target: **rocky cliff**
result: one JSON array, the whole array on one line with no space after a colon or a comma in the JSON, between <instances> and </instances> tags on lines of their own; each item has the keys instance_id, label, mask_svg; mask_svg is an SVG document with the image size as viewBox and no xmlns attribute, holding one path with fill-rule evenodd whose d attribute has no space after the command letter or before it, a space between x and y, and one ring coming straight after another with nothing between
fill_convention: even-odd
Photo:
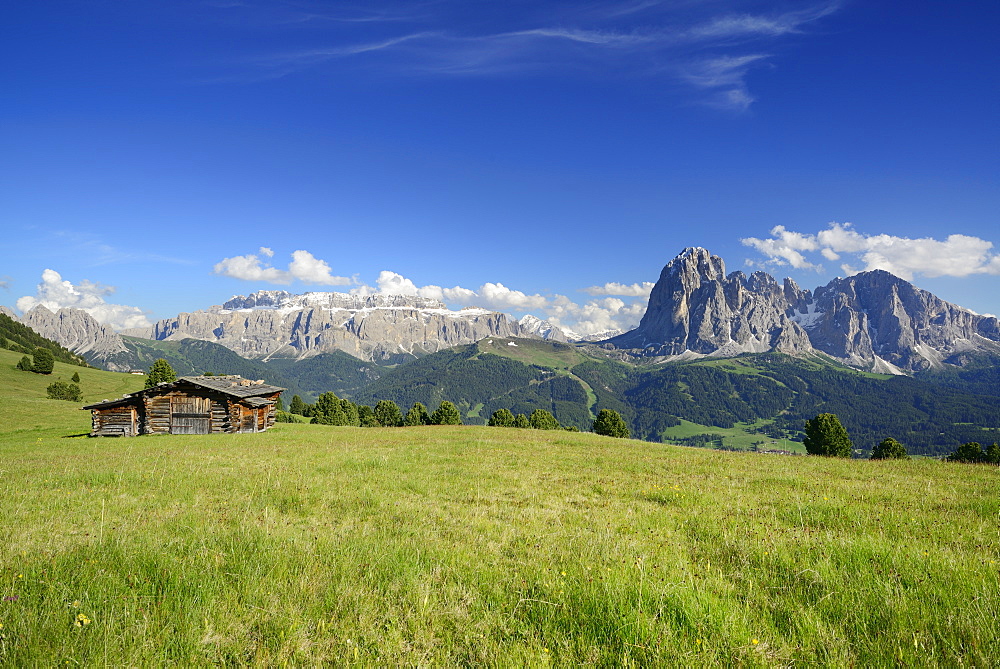
<instances>
[{"instance_id":1,"label":"rocky cliff","mask_svg":"<svg viewBox=\"0 0 1000 669\"><path fill-rule=\"evenodd\" d=\"M775 351L794 354L823 352L851 366L891 373L910 372L959 361L962 354L980 352L1000 352L1000 326L994 316L982 316L942 300L883 270L866 272L844 279L837 279L811 293L787 279L781 284L765 272L726 274L723 260L701 248L688 248L667 264L651 293L648 309L637 329L608 340L607 345L622 349L641 350L642 354L668 357L698 355L730 356L745 352Z\"/></svg>"},{"instance_id":2,"label":"rocky cliff","mask_svg":"<svg viewBox=\"0 0 1000 669\"><path fill-rule=\"evenodd\" d=\"M808 334L789 314L788 286L782 287L768 273L756 272L748 277L739 271L726 276L724 261L701 248L688 248L667 264L650 294L649 304L638 328L610 340L618 348L643 349L647 355L675 356L687 353L726 356L747 352L778 351L788 353L799 353L811 350Z\"/></svg>"},{"instance_id":3,"label":"rocky cliff","mask_svg":"<svg viewBox=\"0 0 1000 669\"><path fill-rule=\"evenodd\" d=\"M109 327L101 324L86 311L70 308L62 308L54 313L45 307L39 305L26 312L19 320L39 334L57 343L71 351L82 355L89 361L97 364L127 350L120 336ZM111 367L115 371L126 371Z\"/></svg>"},{"instance_id":4,"label":"rocky cliff","mask_svg":"<svg viewBox=\"0 0 1000 669\"><path fill-rule=\"evenodd\" d=\"M518 336L522 334L518 324L500 313L474 308L452 311L439 301L424 298L394 295L355 296L336 293L311 293L296 295L282 291L262 291L246 296L237 296L220 306L159 321L147 330L133 330L128 333L156 340L192 338L216 342L247 358L266 358L274 355L304 357L339 350L364 360L397 361L459 345L472 343L488 336Z\"/></svg>"}]
</instances>

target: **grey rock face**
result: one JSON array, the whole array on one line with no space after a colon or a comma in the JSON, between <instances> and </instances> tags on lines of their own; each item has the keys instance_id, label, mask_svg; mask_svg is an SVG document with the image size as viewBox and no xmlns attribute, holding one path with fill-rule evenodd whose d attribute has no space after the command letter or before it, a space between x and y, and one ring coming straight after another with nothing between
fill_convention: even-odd
<instances>
[{"instance_id":1,"label":"grey rock face","mask_svg":"<svg viewBox=\"0 0 1000 669\"><path fill-rule=\"evenodd\" d=\"M776 351L793 354L821 351L851 366L894 373L916 371L945 363L959 363L968 352L1000 352L1000 324L994 316L980 316L942 300L885 271L877 270L833 281L811 294L786 278L782 285L765 272L754 272L749 278L739 271L726 276L723 260L700 248L688 248L666 265L651 293L648 309L637 329L607 341L616 348L641 349L644 355L668 356L695 355L731 356L744 352Z\"/></svg>"},{"instance_id":2,"label":"grey rock face","mask_svg":"<svg viewBox=\"0 0 1000 669\"><path fill-rule=\"evenodd\" d=\"M1000 331L996 317L979 315L945 301L883 270L861 273L845 279L836 279L815 292L816 311L824 314L809 330L810 338L816 348L854 365L861 365L880 360L902 370L915 371L939 365L959 354L980 351L1000 351Z\"/></svg>"},{"instance_id":3,"label":"grey rock face","mask_svg":"<svg viewBox=\"0 0 1000 669\"><path fill-rule=\"evenodd\" d=\"M54 313L43 306L39 305L26 312L20 320L39 334L56 342L71 351L86 356L88 360L109 357L127 350L120 336L110 328L100 323L84 310L63 307Z\"/></svg>"},{"instance_id":4,"label":"grey rock face","mask_svg":"<svg viewBox=\"0 0 1000 669\"><path fill-rule=\"evenodd\" d=\"M157 322L149 330L135 334L156 340L192 338L216 342L247 358L264 358L277 354L304 357L339 350L368 361L402 359L476 341L489 336L521 336L520 326L502 314L481 309L448 310L442 302L425 298L393 295L356 296L333 293L311 293L295 295L282 291L262 291L248 296L238 296L211 310L186 313Z\"/></svg>"},{"instance_id":5,"label":"grey rock face","mask_svg":"<svg viewBox=\"0 0 1000 669\"><path fill-rule=\"evenodd\" d=\"M748 278L741 271L726 275L724 261L701 248L688 248L672 260L663 270L651 293L648 308L638 328L610 340L615 347L645 349L648 354L674 356L689 353L725 356L748 352L780 351L794 354L811 350L807 334L791 317L786 290L766 273L756 272Z\"/></svg>"}]
</instances>

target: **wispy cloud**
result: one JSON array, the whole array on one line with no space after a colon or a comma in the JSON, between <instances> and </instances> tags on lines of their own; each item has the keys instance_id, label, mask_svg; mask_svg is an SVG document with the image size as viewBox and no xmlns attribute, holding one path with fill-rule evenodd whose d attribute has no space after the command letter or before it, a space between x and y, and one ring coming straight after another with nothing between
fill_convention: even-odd
<instances>
[{"instance_id":1,"label":"wispy cloud","mask_svg":"<svg viewBox=\"0 0 1000 669\"><path fill-rule=\"evenodd\" d=\"M65 230L58 230L51 233L56 242L54 246L61 248L72 249L72 253L75 258L85 258L87 266L99 266L117 264L142 263L160 263L190 265L194 262L187 258L181 258L153 253L140 249L123 248L106 243L103 239L75 231Z\"/></svg>"},{"instance_id":2,"label":"wispy cloud","mask_svg":"<svg viewBox=\"0 0 1000 669\"><path fill-rule=\"evenodd\" d=\"M303 69L341 61L398 74L412 73L476 76L516 73L588 72L594 76L627 76L655 79L694 91L705 104L742 111L754 101L744 79L750 68L771 57L766 51L784 36L805 34L808 25L839 9L839 2L821 3L790 12L759 12L736 11L742 3L732 0L715 3L636 2L629 4L602 2L558 7L547 24L539 12L526 8L511 8L485 23L498 29L483 31L484 19L473 20L463 4L446 0L421 6L421 13L406 18L369 9L355 17L359 23L377 23L373 29L337 30L329 46L268 54L254 59L258 78L278 78ZM380 17L392 16L396 24L387 24Z\"/></svg>"},{"instance_id":3,"label":"wispy cloud","mask_svg":"<svg viewBox=\"0 0 1000 669\"><path fill-rule=\"evenodd\" d=\"M856 231L851 224L833 222L828 228L817 233L800 233L778 226L772 229L770 238L764 239L749 237L742 240L744 245L754 248L766 257L765 261L747 260L750 265L788 265L798 269L823 270L822 260L841 261L840 269L849 275L862 271L882 269L908 280L918 275L929 277L964 277L977 274L1000 275L1000 254L992 253L993 243L977 237L959 234L953 234L942 240L930 238L909 238L885 234L869 235Z\"/></svg>"}]
</instances>

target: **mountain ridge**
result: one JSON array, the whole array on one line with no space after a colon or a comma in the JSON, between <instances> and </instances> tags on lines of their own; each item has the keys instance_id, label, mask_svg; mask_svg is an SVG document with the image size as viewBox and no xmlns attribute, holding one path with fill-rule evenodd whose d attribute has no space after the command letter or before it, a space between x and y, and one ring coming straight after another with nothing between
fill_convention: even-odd
<instances>
[{"instance_id":1,"label":"mountain ridge","mask_svg":"<svg viewBox=\"0 0 1000 669\"><path fill-rule=\"evenodd\" d=\"M651 293L648 307L637 329L604 341L604 345L640 356L661 358L665 360L703 356L729 357L743 353L781 352L796 355L820 352L853 367L894 374L910 373L949 364L961 365L963 353L1000 353L1000 324L995 316L983 316L945 301L884 270L873 270L834 280L812 291L802 289L789 278L781 283L762 270L747 276L738 270L727 275L723 259L699 247L689 247L665 265Z\"/></svg>"}]
</instances>

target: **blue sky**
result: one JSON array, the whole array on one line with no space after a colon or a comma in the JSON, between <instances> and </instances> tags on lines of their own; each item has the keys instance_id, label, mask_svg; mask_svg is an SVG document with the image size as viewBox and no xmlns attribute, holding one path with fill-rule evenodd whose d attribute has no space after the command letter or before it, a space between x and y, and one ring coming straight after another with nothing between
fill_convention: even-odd
<instances>
[{"instance_id":1,"label":"blue sky","mask_svg":"<svg viewBox=\"0 0 1000 669\"><path fill-rule=\"evenodd\" d=\"M724 258L730 271L764 269L810 289L850 272L881 266L978 313L1000 313L1000 123L1000 4L993 2L769 2L705 1L479 2L473 0L400 2L57 0L6 7L0 42L0 220L5 240L0 269L0 304L81 306L119 327L199 309L260 289L411 292L558 320L582 332L636 324L646 292L666 262L687 246L703 246Z\"/></svg>"}]
</instances>

